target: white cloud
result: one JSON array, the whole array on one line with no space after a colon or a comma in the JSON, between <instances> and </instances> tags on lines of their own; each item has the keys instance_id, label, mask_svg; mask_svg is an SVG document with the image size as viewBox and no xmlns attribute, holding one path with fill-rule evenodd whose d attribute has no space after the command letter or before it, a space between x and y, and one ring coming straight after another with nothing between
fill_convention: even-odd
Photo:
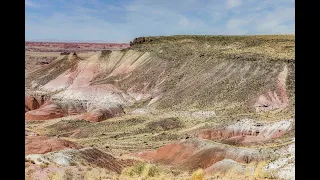
<instances>
[{"instance_id":1,"label":"white cloud","mask_svg":"<svg viewBox=\"0 0 320 180\"><path fill-rule=\"evenodd\" d=\"M261 1L251 0L242 1L238 0L225 2L220 0L202 0L201 2L194 0L164 0L160 1L154 0L134 0L126 3L118 1L112 4L104 1L61 1L65 5L61 8L56 9L55 3L58 1L50 1L50 7L40 4L42 8L35 8L27 12L26 17L26 37L30 39L34 38L66 40L101 40L119 42L128 42L138 36L151 36L183 34L235 34L239 35L248 34L294 33L294 2L291 0L284 0L280 1L274 0ZM25 1L31 6L35 4L29 0ZM46 16L42 16L42 11L46 11Z\"/></svg>"},{"instance_id":2,"label":"white cloud","mask_svg":"<svg viewBox=\"0 0 320 180\"><path fill-rule=\"evenodd\" d=\"M294 8L279 7L273 10L266 11L260 12L254 12L250 14L240 17L236 16L229 19L226 24L226 28L231 34L235 33L236 34L289 34L294 33L294 21L295 17Z\"/></svg>"},{"instance_id":3,"label":"white cloud","mask_svg":"<svg viewBox=\"0 0 320 180\"><path fill-rule=\"evenodd\" d=\"M231 9L241 5L242 4L241 0L227 0L226 2L228 10L229 9Z\"/></svg>"},{"instance_id":4,"label":"white cloud","mask_svg":"<svg viewBox=\"0 0 320 180\"><path fill-rule=\"evenodd\" d=\"M94 17L86 15L70 16L60 13L54 13L51 17L47 18L43 17L39 17L37 23L26 19L26 36L35 36L39 39L49 39L51 38L59 40L93 40L91 41L107 39L105 38L108 37L108 40L114 42L125 42L132 37L127 35L130 35L124 27L119 26L115 26L101 19Z\"/></svg>"},{"instance_id":5,"label":"white cloud","mask_svg":"<svg viewBox=\"0 0 320 180\"><path fill-rule=\"evenodd\" d=\"M25 6L27 7L36 8L34 7L39 7L39 5L35 3L30 0L25 0Z\"/></svg>"},{"instance_id":6,"label":"white cloud","mask_svg":"<svg viewBox=\"0 0 320 180\"><path fill-rule=\"evenodd\" d=\"M228 21L227 22L226 26L226 30L224 34L231 34L235 35L246 34L248 33L249 29L243 28L246 27L251 21L252 20L245 18L241 19L232 19Z\"/></svg>"},{"instance_id":7,"label":"white cloud","mask_svg":"<svg viewBox=\"0 0 320 180\"><path fill-rule=\"evenodd\" d=\"M208 29L205 24L201 19L195 19L197 18L191 19L190 19L184 16L180 15L179 21L178 22L176 26L174 26L176 32L180 32L182 34L190 34L190 31L194 32L192 33L195 34L204 34L203 31L204 30Z\"/></svg>"}]
</instances>

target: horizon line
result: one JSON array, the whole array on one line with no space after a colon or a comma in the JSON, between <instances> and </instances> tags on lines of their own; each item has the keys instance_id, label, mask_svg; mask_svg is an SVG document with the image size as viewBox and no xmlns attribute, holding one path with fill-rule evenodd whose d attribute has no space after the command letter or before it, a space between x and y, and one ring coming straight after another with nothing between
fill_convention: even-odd
<instances>
[{"instance_id":1,"label":"horizon line","mask_svg":"<svg viewBox=\"0 0 320 180\"><path fill-rule=\"evenodd\" d=\"M92 43L107 44L129 44L129 42L113 42L97 41L66 41L60 40L62 41L58 40L25 40L25 44L27 42L44 43Z\"/></svg>"}]
</instances>

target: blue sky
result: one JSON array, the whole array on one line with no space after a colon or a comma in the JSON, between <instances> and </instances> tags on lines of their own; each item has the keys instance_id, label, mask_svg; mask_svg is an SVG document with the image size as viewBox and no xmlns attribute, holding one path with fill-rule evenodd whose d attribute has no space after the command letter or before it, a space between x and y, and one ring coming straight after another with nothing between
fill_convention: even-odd
<instances>
[{"instance_id":1,"label":"blue sky","mask_svg":"<svg viewBox=\"0 0 320 180\"><path fill-rule=\"evenodd\" d=\"M206 35L240 35L263 34L295 34L295 7L294 0L26 0L25 5L26 14L25 27L26 41L63 41L128 42L136 37L143 36L161 36L183 34Z\"/></svg>"}]
</instances>

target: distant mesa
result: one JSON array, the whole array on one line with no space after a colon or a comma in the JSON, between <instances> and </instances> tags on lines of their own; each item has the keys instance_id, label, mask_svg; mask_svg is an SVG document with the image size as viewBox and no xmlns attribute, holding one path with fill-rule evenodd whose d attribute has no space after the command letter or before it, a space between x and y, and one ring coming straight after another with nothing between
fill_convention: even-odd
<instances>
[{"instance_id":1,"label":"distant mesa","mask_svg":"<svg viewBox=\"0 0 320 180\"><path fill-rule=\"evenodd\" d=\"M129 43L103 43L83 42L25 42L26 50L27 51L48 52L73 52L82 53L87 52L104 50L108 49L112 50L117 49L123 49L129 47Z\"/></svg>"}]
</instances>

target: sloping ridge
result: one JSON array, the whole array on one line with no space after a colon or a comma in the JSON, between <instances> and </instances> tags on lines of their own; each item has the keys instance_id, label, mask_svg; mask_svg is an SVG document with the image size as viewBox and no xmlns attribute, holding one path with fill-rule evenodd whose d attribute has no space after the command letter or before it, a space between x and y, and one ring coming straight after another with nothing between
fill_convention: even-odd
<instances>
[{"instance_id":1,"label":"sloping ridge","mask_svg":"<svg viewBox=\"0 0 320 180\"><path fill-rule=\"evenodd\" d=\"M51 139L47 137L43 136L26 136L25 139L25 153L26 155L31 154L44 154L50 152L57 151L65 149L78 149L83 148L82 146L77 144L70 141L65 140L61 139Z\"/></svg>"},{"instance_id":2,"label":"sloping ridge","mask_svg":"<svg viewBox=\"0 0 320 180\"><path fill-rule=\"evenodd\" d=\"M31 74L26 74L25 83L27 92L29 89L33 90L37 89L41 85L43 85L54 79L62 73L68 69L73 67L81 60L83 60L79 57L78 57L76 53L61 53L59 57L54 61L46 66L36 71L29 73Z\"/></svg>"},{"instance_id":3,"label":"sloping ridge","mask_svg":"<svg viewBox=\"0 0 320 180\"><path fill-rule=\"evenodd\" d=\"M153 162L171 165L187 170L194 170L198 168L206 169L216 163L225 159L231 159L239 163L243 163L247 164L251 162L257 162L266 160L271 158L272 155L268 151L264 152L260 152L259 150L246 148L239 148L222 144L209 142L204 141L200 139L189 139L185 140L182 140L169 144L163 146L156 150L152 151L147 151L134 154L143 159Z\"/></svg>"},{"instance_id":4,"label":"sloping ridge","mask_svg":"<svg viewBox=\"0 0 320 180\"><path fill-rule=\"evenodd\" d=\"M62 55L47 67L28 75L26 83L34 89L54 94L51 98L56 101L66 102L76 100L86 104L85 109L110 108L121 106L126 107L142 101L144 106L163 109L185 109L225 107L224 111L229 110L234 113L245 113L255 111L267 111L275 109L284 109L288 107L292 112L294 108L294 36L190 36L174 36L170 37L149 37L154 40L139 44L135 44L130 48L119 51L102 51L83 61L76 57L70 62L70 55Z\"/></svg>"},{"instance_id":5,"label":"sloping ridge","mask_svg":"<svg viewBox=\"0 0 320 180\"><path fill-rule=\"evenodd\" d=\"M33 160L37 164L41 164L46 162L63 166L68 166L73 163L74 164L84 164L87 166L104 168L115 172L119 173L127 166L133 165L137 161L129 159L120 159L116 158L109 154L101 151L97 149L90 147L86 147L79 149L66 149L54 152L51 152L43 154L30 154L26 156L26 159Z\"/></svg>"}]
</instances>

